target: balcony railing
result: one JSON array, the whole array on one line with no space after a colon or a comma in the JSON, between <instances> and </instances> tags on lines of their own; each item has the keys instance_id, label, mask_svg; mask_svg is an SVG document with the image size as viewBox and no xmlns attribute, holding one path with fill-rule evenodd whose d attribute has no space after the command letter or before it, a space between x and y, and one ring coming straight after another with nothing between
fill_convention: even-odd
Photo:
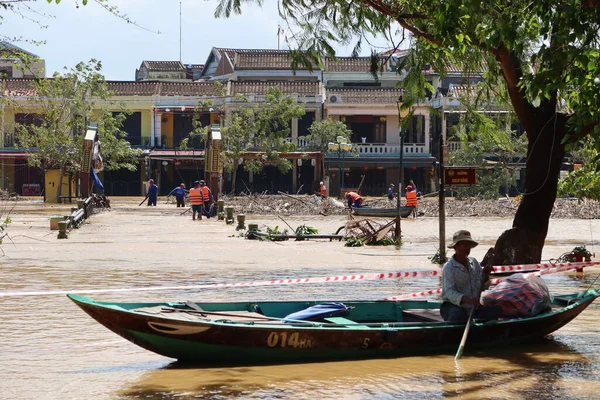
<instances>
[{"instance_id":1,"label":"balcony railing","mask_svg":"<svg viewBox=\"0 0 600 400\"><path fill-rule=\"evenodd\" d=\"M352 145L358 149L360 156L373 157L379 157L394 154L395 155L400 153L400 144L372 143L356 143ZM419 155L423 154L424 155L429 153L427 144L404 143L403 153L408 156L412 154Z\"/></svg>"},{"instance_id":2,"label":"balcony railing","mask_svg":"<svg viewBox=\"0 0 600 400\"><path fill-rule=\"evenodd\" d=\"M303 137L298 137L295 142L297 148L304 148L308 146L307 140ZM285 137L285 142L290 143L294 143L293 138L289 137L287 137L286 139Z\"/></svg>"}]
</instances>

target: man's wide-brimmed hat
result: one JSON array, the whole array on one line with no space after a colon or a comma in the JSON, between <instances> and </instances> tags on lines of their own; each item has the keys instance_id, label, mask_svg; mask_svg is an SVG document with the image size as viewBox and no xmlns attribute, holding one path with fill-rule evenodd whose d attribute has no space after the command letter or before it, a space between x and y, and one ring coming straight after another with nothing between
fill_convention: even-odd
<instances>
[{"instance_id":1,"label":"man's wide-brimmed hat","mask_svg":"<svg viewBox=\"0 0 600 400\"><path fill-rule=\"evenodd\" d=\"M456 232L455 232L453 236L452 243L451 243L446 247L450 248L454 248L457 243L461 241L465 241L470 242L472 248L477 246L478 242L474 241L471 237L471 235L469 231L464 230L460 230Z\"/></svg>"}]
</instances>

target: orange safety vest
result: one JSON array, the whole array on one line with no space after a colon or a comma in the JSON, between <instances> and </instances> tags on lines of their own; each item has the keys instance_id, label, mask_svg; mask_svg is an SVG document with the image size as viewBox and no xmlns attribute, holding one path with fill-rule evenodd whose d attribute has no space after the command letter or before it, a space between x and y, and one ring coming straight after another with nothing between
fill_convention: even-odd
<instances>
[{"instance_id":1,"label":"orange safety vest","mask_svg":"<svg viewBox=\"0 0 600 400\"><path fill-rule=\"evenodd\" d=\"M325 185L324 184L320 186L320 192L321 196L327 196L327 190Z\"/></svg>"},{"instance_id":2,"label":"orange safety vest","mask_svg":"<svg viewBox=\"0 0 600 400\"><path fill-rule=\"evenodd\" d=\"M193 205L202 205L203 203L201 195L201 188L193 188L189 190L189 195L190 203Z\"/></svg>"},{"instance_id":3,"label":"orange safety vest","mask_svg":"<svg viewBox=\"0 0 600 400\"><path fill-rule=\"evenodd\" d=\"M362 200L362 198L358 193L354 192L348 192L347 195L348 196L350 197L352 203L357 202L355 201L359 199Z\"/></svg>"},{"instance_id":4,"label":"orange safety vest","mask_svg":"<svg viewBox=\"0 0 600 400\"><path fill-rule=\"evenodd\" d=\"M417 199L417 195L415 191L413 190L414 191L406 192L406 206L409 206L416 207L418 203Z\"/></svg>"},{"instance_id":5,"label":"orange safety vest","mask_svg":"<svg viewBox=\"0 0 600 400\"><path fill-rule=\"evenodd\" d=\"M206 202L210 202L210 189L206 186L202 186L204 187L200 187L200 189L202 193L203 200L206 204Z\"/></svg>"}]
</instances>

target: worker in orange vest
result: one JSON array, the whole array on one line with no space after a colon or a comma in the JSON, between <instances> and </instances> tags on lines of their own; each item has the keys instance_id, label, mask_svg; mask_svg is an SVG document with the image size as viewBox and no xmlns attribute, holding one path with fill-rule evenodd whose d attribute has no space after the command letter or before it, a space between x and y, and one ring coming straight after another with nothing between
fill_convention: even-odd
<instances>
[{"instance_id":1,"label":"worker in orange vest","mask_svg":"<svg viewBox=\"0 0 600 400\"><path fill-rule=\"evenodd\" d=\"M206 214L207 219L210 218L210 207L214 200L211 190L206 185L204 180L200 180L199 185L200 183L201 196L203 204L203 210L205 216ZM201 214L200 215L200 219L202 219Z\"/></svg>"},{"instance_id":2,"label":"worker in orange vest","mask_svg":"<svg viewBox=\"0 0 600 400\"><path fill-rule=\"evenodd\" d=\"M416 192L411 185L407 185L406 188L406 195L405 193L406 201L406 206L410 207L414 207L412 213L414 218L416 218L416 211L418 203L417 197L417 193Z\"/></svg>"},{"instance_id":3,"label":"worker in orange vest","mask_svg":"<svg viewBox=\"0 0 600 400\"><path fill-rule=\"evenodd\" d=\"M351 191L346 194L346 196L349 208L353 207L357 208L361 207L361 204L363 199L357 192Z\"/></svg>"},{"instance_id":4,"label":"worker in orange vest","mask_svg":"<svg viewBox=\"0 0 600 400\"><path fill-rule=\"evenodd\" d=\"M320 194L323 199L327 197L327 189L323 181L321 181L320 184Z\"/></svg>"},{"instance_id":5,"label":"worker in orange vest","mask_svg":"<svg viewBox=\"0 0 600 400\"><path fill-rule=\"evenodd\" d=\"M200 181L194 181L194 188L189 189L189 197L192 208L193 220L197 219L196 218L196 213L198 213L199 219L202 219L202 214L203 202L201 189L200 185Z\"/></svg>"}]
</instances>

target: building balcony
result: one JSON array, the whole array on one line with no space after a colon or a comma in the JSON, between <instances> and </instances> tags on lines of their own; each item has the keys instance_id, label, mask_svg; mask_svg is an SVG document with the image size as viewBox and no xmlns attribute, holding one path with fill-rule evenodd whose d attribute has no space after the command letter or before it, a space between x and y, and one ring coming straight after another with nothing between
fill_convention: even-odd
<instances>
[{"instance_id":1,"label":"building balcony","mask_svg":"<svg viewBox=\"0 0 600 400\"><path fill-rule=\"evenodd\" d=\"M395 155L399 155L400 151L400 144L374 143L352 143L353 147L358 151L359 156L364 157L382 157ZM407 156L413 155L424 156L429 156L429 147L424 143L420 144L412 143L405 143L403 153ZM298 149L302 149L307 147L307 142L305 138L299 136L295 142ZM327 156L337 156L337 152L329 152ZM289 143L293 142L292 138L289 137L284 140Z\"/></svg>"},{"instance_id":2,"label":"building balcony","mask_svg":"<svg viewBox=\"0 0 600 400\"><path fill-rule=\"evenodd\" d=\"M358 149L358 151L361 157L379 157L393 155L398 155L400 152L400 144L374 143L354 143L353 146ZM414 155L429 155L429 151L428 146L424 143L420 144L414 143L404 143L403 153L407 156Z\"/></svg>"}]
</instances>

